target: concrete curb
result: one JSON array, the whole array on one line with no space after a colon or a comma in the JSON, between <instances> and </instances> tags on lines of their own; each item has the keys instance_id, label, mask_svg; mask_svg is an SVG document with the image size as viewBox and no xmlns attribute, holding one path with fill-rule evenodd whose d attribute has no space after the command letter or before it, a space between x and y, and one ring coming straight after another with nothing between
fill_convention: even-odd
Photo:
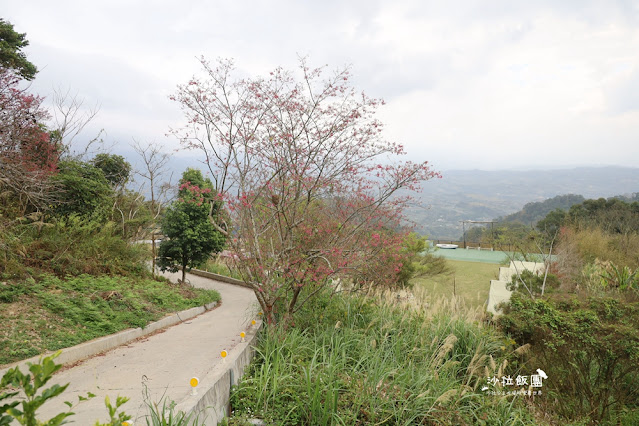
<instances>
[{"instance_id":1,"label":"concrete curb","mask_svg":"<svg viewBox=\"0 0 639 426\"><path fill-rule=\"evenodd\" d=\"M199 276L212 279L226 283L241 286L247 288L252 288L243 281L230 277L202 270L196 269L191 269L188 273Z\"/></svg>"},{"instance_id":2,"label":"concrete curb","mask_svg":"<svg viewBox=\"0 0 639 426\"><path fill-rule=\"evenodd\" d=\"M191 395L176 405L175 412L182 411L193 416L190 423L205 426L216 426L224 417L228 416L230 393L231 386L236 385L243 374L245 369L250 363L254 357L256 340L258 333L263 323L259 320L256 325L247 331L245 342L239 344L229 351L225 361L216 360L217 364L200 382L197 395Z\"/></svg>"},{"instance_id":3,"label":"concrete curb","mask_svg":"<svg viewBox=\"0 0 639 426\"><path fill-rule=\"evenodd\" d=\"M149 324L144 328L127 329L117 333L99 338L71 347L62 349L62 353L56 359L56 363L65 365L74 363L118 347L122 345L160 330L174 325L201 314L212 309L217 305L217 301L206 305L185 310L166 317L158 321ZM0 378L10 369L18 366L22 372L28 371L27 363L38 363L41 357L47 356L55 352L50 352L5 366L0 371Z\"/></svg>"}]
</instances>

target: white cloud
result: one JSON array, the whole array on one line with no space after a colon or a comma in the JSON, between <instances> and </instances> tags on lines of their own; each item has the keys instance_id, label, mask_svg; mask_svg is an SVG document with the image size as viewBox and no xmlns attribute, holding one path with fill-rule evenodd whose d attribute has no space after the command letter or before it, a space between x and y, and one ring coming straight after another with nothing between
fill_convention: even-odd
<instances>
[{"instance_id":1,"label":"white cloud","mask_svg":"<svg viewBox=\"0 0 639 426\"><path fill-rule=\"evenodd\" d=\"M492 1L423 2L416 0L390 1L321 2L280 0L232 2L212 1L92 1L20 2L0 0L4 16L30 39L29 58L42 69L33 87L41 93L49 93L52 86L73 87L90 103L102 104L101 126L120 139L164 140L168 127L180 122L180 111L166 97L200 69L195 57L234 57L242 74L261 74L278 65L295 66L297 54L309 55L312 64L336 66L352 63L357 84L373 96L384 96L389 103L382 113L389 137L406 145L412 158L429 159L441 168L507 168L521 166L607 164L634 166L639 150L632 136L639 133L639 104L636 95L639 84L639 10L635 2L567 1L514 2Z\"/></svg>"}]
</instances>

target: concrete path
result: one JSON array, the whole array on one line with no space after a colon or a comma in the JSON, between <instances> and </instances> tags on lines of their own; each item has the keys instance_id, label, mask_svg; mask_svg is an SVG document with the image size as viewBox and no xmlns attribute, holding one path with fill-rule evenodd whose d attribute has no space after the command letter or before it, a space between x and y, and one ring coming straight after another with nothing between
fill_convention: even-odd
<instances>
[{"instance_id":1,"label":"concrete path","mask_svg":"<svg viewBox=\"0 0 639 426\"><path fill-rule=\"evenodd\" d=\"M68 410L63 401L78 402L78 395L86 395L88 391L97 394L95 398L78 404L73 410L76 414L68 419L76 425L93 425L97 419L104 422L109 418L104 404L104 399L108 394L113 404L118 395L129 397L130 401L123 406L123 411L131 415L136 426L147 423L143 420L148 411L144 402L143 393L146 385L151 402L157 402L164 396L178 403L192 392L188 382L193 375L201 379L221 361L220 353L222 349L231 350L240 340L239 333L249 327L256 313L256 301L252 290L188 274L187 279L196 287L214 289L220 292L223 303L217 308L158 333L84 361L73 367L57 373L49 384L70 384L65 393L41 407L39 418L46 421L57 413ZM178 274L166 274L173 281L177 281Z\"/></svg>"}]
</instances>

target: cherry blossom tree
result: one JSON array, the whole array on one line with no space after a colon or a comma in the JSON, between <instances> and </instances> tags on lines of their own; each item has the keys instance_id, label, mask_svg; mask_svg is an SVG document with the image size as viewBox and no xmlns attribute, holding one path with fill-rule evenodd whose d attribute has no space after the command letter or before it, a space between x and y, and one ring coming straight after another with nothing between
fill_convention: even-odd
<instances>
[{"instance_id":1,"label":"cherry blossom tree","mask_svg":"<svg viewBox=\"0 0 639 426\"><path fill-rule=\"evenodd\" d=\"M59 156L56 144L50 139L49 134L43 124L49 117L48 113L42 106L43 98L29 93L24 89L18 87L21 79L13 70L0 67L0 188L7 188L18 197L22 211L30 205L35 207L46 204L51 195L50 186L48 179L49 175L55 172Z\"/></svg>"},{"instance_id":2,"label":"cherry blossom tree","mask_svg":"<svg viewBox=\"0 0 639 426\"><path fill-rule=\"evenodd\" d=\"M397 253L398 235L403 209L410 200L409 193L420 189L421 182L439 176L427 163L399 162L395 158L406 154L403 147L383 138L383 124L375 118L375 112L384 102L354 91L349 68L329 72L324 68L311 69L302 58L297 73L278 67L266 77L235 78L232 60L220 60L213 65L201 58L205 78L194 78L179 87L171 99L179 103L188 122L184 127L172 130L186 149L200 150L211 173L217 194L225 204L231 223L223 227L213 224L229 236L227 244L238 271L255 293L268 321L285 320L335 278L365 277L367 267L375 265L381 255ZM386 271L377 275L373 281L380 285L389 282L402 265L399 254L394 265L385 258Z\"/></svg>"}]
</instances>

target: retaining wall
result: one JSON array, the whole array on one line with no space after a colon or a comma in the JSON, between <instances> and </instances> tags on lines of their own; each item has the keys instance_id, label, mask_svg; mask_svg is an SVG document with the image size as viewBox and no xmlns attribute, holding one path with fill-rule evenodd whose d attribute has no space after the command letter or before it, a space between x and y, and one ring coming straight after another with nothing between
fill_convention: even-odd
<instances>
[{"instance_id":1,"label":"retaining wall","mask_svg":"<svg viewBox=\"0 0 639 426\"><path fill-rule=\"evenodd\" d=\"M513 274L521 274L525 269L539 275L544 271L545 265L543 262L533 262L511 261L509 267L499 267L499 280L491 280L489 294L487 304L487 311L497 315L501 314L500 310L496 309L496 306L503 302L509 301L512 293L507 287L507 284L511 282Z\"/></svg>"},{"instance_id":2,"label":"retaining wall","mask_svg":"<svg viewBox=\"0 0 639 426\"><path fill-rule=\"evenodd\" d=\"M245 370L254 357L256 340L262 323L259 322L246 337L245 342L239 344L231 350L225 360L217 365L205 378L201 380L198 389L197 395L191 395L176 405L176 411L182 411L193 416L191 424L210 426L216 425L229 414L230 386L237 385Z\"/></svg>"},{"instance_id":3,"label":"retaining wall","mask_svg":"<svg viewBox=\"0 0 639 426\"><path fill-rule=\"evenodd\" d=\"M248 288L252 288L247 284L241 280L226 276L202 270L196 269L191 269L188 273L212 279L230 284L236 285Z\"/></svg>"}]
</instances>

